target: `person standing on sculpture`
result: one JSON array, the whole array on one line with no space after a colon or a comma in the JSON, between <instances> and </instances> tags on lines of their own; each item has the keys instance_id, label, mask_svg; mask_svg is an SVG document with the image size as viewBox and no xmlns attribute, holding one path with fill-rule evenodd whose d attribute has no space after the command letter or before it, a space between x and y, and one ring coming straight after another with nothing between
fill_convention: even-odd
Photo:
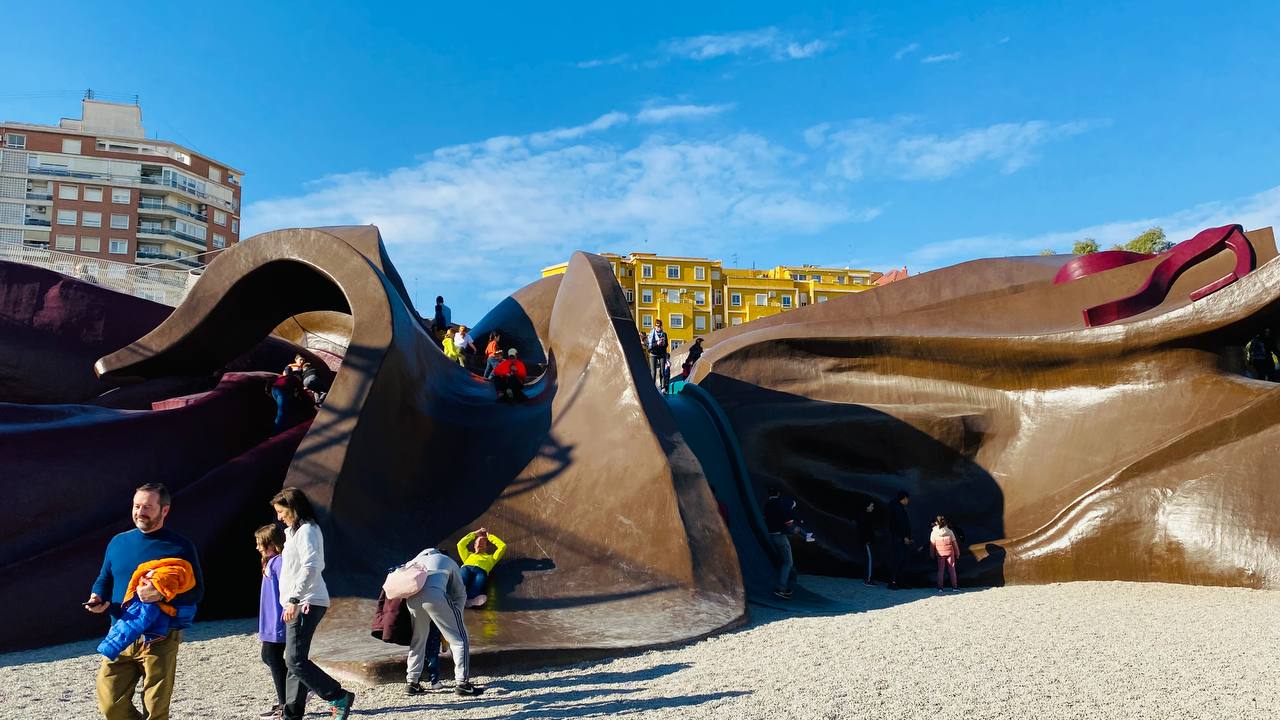
<instances>
[{"instance_id":1,"label":"person standing on sculpture","mask_svg":"<svg viewBox=\"0 0 1280 720\"><path fill-rule=\"evenodd\" d=\"M889 506L890 581L888 587L892 590L899 590L899 579L913 544L910 520L906 508L910 501L909 493L904 490L898 492L895 501Z\"/></svg>"},{"instance_id":2,"label":"person standing on sculpture","mask_svg":"<svg viewBox=\"0 0 1280 720\"><path fill-rule=\"evenodd\" d=\"M483 690L470 682L469 667L469 639L463 617L463 610L467 601L467 591L458 565L453 559L433 548L427 548L409 562L427 573L421 591L405 600L412 618L413 630L406 670L407 694L416 695L427 691L419 684L424 668L430 659L427 653L438 650L438 645L428 647L432 624L449 644L454 664L455 691L459 696L479 695Z\"/></svg>"},{"instance_id":3,"label":"person standing on sculpture","mask_svg":"<svg viewBox=\"0 0 1280 720\"><path fill-rule=\"evenodd\" d=\"M651 368L655 383L660 390L665 391L669 382L669 368L668 361L669 339L663 328L663 322L659 319L654 321L654 325L646 339L646 346L649 350L651 362Z\"/></svg>"},{"instance_id":4,"label":"person standing on sculpture","mask_svg":"<svg viewBox=\"0 0 1280 720\"><path fill-rule=\"evenodd\" d=\"M438 343L451 325L451 311L449 307L445 305L443 296L437 296L434 309L431 327L432 332Z\"/></svg>"},{"instance_id":5,"label":"person standing on sculpture","mask_svg":"<svg viewBox=\"0 0 1280 720\"><path fill-rule=\"evenodd\" d=\"M494 370L502 360L501 339L500 332L494 331L490 333L485 350L486 363L483 377L487 380L491 378Z\"/></svg>"},{"instance_id":6,"label":"person standing on sculpture","mask_svg":"<svg viewBox=\"0 0 1280 720\"><path fill-rule=\"evenodd\" d=\"M298 488L286 487L272 498L271 503L278 520L286 526L279 583L282 618L286 625L285 662L288 669L285 705L283 715L284 720L300 720L304 715L308 688L329 703L338 720L346 720L355 699L354 693L348 691L308 658L313 637L329 606L329 597L322 573L325 565L323 538L314 510L308 498Z\"/></svg>"},{"instance_id":7,"label":"person standing on sculpture","mask_svg":"<svg viewBox=\"0 0 1280 720\"><path fill-rule=\"evenodd\" d=\"M696 337L687 354L687 363L691 366L695 365L702 355L704 351L703 345L704 339L701 337Z\"/></svg>"},{"instance_id":8,"label":"person standing on sculpture","mask_svg":"<svg viewBox=\"0 0 1280 720\"><path fill-rule=\"evenodd\" d=\"M88 611L117 617L133 574L140 564L164 558L180 558L191 564L197 582L193 588L173 598L170 602L176 612L167 635L150 643L141 638L124 650L116 660L104 660L98 670L96 689L99 710L107 720L134 720L141 716L132 701L135 689L142 678L142 707L148 720L168 720L175 679L178 652L183 630L192 624L197 605L203 598L204 584L197 553L190 540L164 526L171 506L171 497L166 485L148 482L134 492L131 514L135 529L118 534L108 543L101 570L84 605ZM137 598L145 604L164 600L159 590L148 585L137 588Z\"/></svg>"}]
</instances>

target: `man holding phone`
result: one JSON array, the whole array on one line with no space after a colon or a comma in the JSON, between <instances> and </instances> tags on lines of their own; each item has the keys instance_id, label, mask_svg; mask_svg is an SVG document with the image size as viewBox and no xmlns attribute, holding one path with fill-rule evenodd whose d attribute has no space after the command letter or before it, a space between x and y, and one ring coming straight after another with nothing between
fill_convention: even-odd
<instances>
[{"instance_id":1,"label":"man holding phone","mask_svg":"<svg viewBox=\"0 0 1280 720\"><path fill-rule=\"evenodd\" d=\"M139 679L143 678L143 704L147 720L168 720L182 629L190 626L198 602L203 598L204 584L195 547L188 539L164 527L171 501L169 490L162 483L149 483L138 488L133 496L132 517L135 529L118 534L108 544L102 568L84 605L89 612L117 616L133 573L142 563L163 558L181 558L191 563L197 581L194 588L170 601L177 613L171 623L172 630L164 638L148 643L140 639L128 648L114 661L104 659L97 676L96 691L100 711L107 720L135 720L141 716L133 704L133 695ZM139 585L137 598L147 603L161 601L163 597L154 587Z\"/></svg>"}]
</instances>

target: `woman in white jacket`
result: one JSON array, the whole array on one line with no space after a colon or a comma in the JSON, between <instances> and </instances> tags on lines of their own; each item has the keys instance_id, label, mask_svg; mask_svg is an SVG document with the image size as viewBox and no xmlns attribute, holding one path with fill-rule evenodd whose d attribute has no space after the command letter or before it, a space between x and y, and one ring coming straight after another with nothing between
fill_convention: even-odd
<instances>
[{"instance_id":1,"label":"woman in white jacket","mask_svg":"<svg viewBox=\"0 0 1280 720\"><path fill-rule=\"evenodd\" d=\"M286 526L280 577L280 599L286 630L285 660L288 672L283 720L302 720L308 689L329 702L338 720L347 720L355 695L309 660L310 645L315 632L329 605L329 596L323 579L324 557L323 536L316 522L315 512L308 498L297 488L288 487L279 492L271 501L278 520Z\"/></svg>"}]
</instances>

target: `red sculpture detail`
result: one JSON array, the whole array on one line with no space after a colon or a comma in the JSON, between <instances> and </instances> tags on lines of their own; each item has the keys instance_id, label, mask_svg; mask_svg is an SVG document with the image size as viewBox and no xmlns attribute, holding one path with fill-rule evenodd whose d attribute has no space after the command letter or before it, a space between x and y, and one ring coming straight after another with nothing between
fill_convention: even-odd
<instances>
[{"instance_id":1,"label":"red sculpture detail","mask_svg":"<svg viewBox=\"0 0 1280 720\"><path fill-rule=\"evenodd\" d=\"M1086 327L1093 327L1107 324L1142 313L1159 305L1164 299L1173 283L1183 271L1226 248L1235 252L1236 264L1232 272L1190 293L1189 300L1196 301L1232 283L1254 269L1255 257L1253 248L1239 224L1234 224L1204 230L1193 237L1158 255L1121 251L1106 251L1084 255L1065 264L1055 276L1054 283L1059 284L1155 257L1163 257L1139 290L1130 296L1085 309L1083 313Z\"/></svg>"}]
</instances>

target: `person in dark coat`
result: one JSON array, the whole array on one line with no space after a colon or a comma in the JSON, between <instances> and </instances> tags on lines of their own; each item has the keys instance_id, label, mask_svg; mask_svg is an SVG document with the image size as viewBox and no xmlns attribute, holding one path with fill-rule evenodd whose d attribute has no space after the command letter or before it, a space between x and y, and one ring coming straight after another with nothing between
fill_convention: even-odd
<instances>
[{"instance_id":1,"label":"person in dark coat","mask_svg":"<svg viewBox=\"0 0 1280 720\"><path fill-rule=\"evenodd\" d=\"M913 545L913 541L910 520L906 508L910 501L909 493L904 490L898 492L895 502L891 503L889 509L889 542L891 563L889 589L894 590L899 589L899 577Z\"/></svg>"},{"instance_id":2,"label":"person in dark coat","mask_svg":"<svg viewBox=\"0 0 1280 720\"><path fill-rule=\"evenodd\" d=\"M865 548L866 568L864 584L868 586L874 586L875 584L872 578L873 568L873 552L876 511L876 503L872 500L864 508L861 517L858 522L858 535L860 544Z\"/></svg>"},{"instance_id":3,"label":"person in dark coat","mask_svg":"<svg viewBox=\"0 0 1280 720\"><path fill-rule=\"evenodd\" d=\"M794 563L792 550L788 536L793 535L803 535L806 542L813 542L815 537L801 526L795 514L797 502L790 498L782 496L778 488L771 488L764 509L764 517L769 540L780 560L779 583L773 594L783 599L789 599L793 596L791 586Z\"/></svg>"},{"instance_id":4,"label":"person in dark coat","mask_svg":"<svg viewBox=\"0 0 1280 720\"><path fill-rule=\"evenodd\" d=\"M704 339L701 337L696 337L687 354L687 363L691 366L697 362L704 352L703 343Z\"/></svg>"}]
</instances>

